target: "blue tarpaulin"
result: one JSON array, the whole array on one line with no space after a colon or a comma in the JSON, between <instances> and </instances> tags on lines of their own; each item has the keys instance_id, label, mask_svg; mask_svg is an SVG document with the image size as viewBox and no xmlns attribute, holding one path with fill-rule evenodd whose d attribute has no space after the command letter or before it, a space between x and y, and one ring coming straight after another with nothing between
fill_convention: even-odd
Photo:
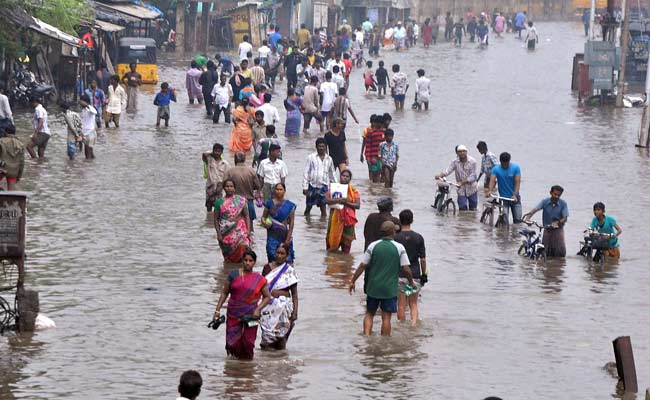
<instances>
[{"instance_id":1,"label":"blue tarpaulin","mask_svg":"<svg viewBox=\"0 0 650 400\"><path fill-rule=\"evenodd\" d=\"M148 3L144 2L141 0L132 0L132 3L150 9L150 10L158 13L160 17L163 17L165 13L156 7Z\"/></svg>"}]
</instances>

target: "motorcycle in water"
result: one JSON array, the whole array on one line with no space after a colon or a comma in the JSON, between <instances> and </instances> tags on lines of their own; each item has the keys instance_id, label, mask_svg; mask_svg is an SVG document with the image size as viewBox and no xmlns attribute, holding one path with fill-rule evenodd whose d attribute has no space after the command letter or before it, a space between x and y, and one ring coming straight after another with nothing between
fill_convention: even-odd
<instances>
[{"instance_id":1,"label":"motorcycle in water","mask_svg":"<svg viewBox=\"0 0 650 400\"><path fill-rule=\"evenodd\" d=\"M11 79L12 83L11 87L13 88L9 94L9 100L12 107L17 103L28 104L31 97L35 97L40 99L44 99L52 92L53 87L44 83L40 83L36 81L34 74L22 65L19 65L15 70Z\"/></svg>"}]
</instances>

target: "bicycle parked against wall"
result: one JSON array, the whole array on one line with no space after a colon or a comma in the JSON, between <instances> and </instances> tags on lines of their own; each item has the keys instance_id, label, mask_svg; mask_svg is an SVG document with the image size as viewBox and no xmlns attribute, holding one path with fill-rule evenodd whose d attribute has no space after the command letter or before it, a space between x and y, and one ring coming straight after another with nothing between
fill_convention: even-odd
<instances>
[{"instance_id":1,"label":"bicycle parked against wall","mask_svg":"<svg viewBox=\"0 0 650 400\"><path fill-rule=\"evenodd\" d=\"M484 203L484 209L481 215L480 220L481 223L492 225L494 224L495 227L508 226L508 220L505 207L505 201L512 201L512 199L493 195L492 194L490 199ZM496 214L497 216L496 223L494 223L495 210L496 208Z\"/></svg>"},{"instance_id":2,"label":"bicycle parked against wall","mask_svg":"<svg viewBox=\"0 0 650 400\"><path fill-rule=\"evenodd\" d=\"M444 177L440 179L436 179L437 190L434 202L431 206L441 213L448 213L451 211L455 216L456 210L456 206L455 202L451 196L450 191L450 186L461 187L457 184L452 182L447 181Z\"/></svg>"},{"instance_id":3,"label":"bicycle parked against wall","mask_svg":"<svg viewBox=\"0 0 650 400\"><path fill-rule=\"evenodd\" d=\"M589 228L584 231L583 241L580 242L580 250L577 254L600 264L604 264L604 258L603 251L610 248L609 241L617 236L614 234L607 234L598 232L595 228Z\"/></svg>"},{"instance_id":4,"label":"bicycle parked against wall","mask_svg":"<svg viewBox=\"0 0 650 400\"><path fill-rule=\"evenodd\" d=\"M524 228L519 230L519 234L523 236L524 238L521 245L518 250L518 254L525 257L545 264L546 260L546 254L545 247L542 243L542 236L541 232L545 228L537 223L538 222L524 220L523 222L527 225L536 227L537 229Z\"/></svg>"}]
</instances>

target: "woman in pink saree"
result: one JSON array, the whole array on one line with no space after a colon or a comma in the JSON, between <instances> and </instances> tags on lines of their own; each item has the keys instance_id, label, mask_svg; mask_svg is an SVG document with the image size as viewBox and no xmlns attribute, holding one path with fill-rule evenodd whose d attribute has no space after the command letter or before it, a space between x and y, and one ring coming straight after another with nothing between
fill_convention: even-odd
<instances>
[{"instance_id":1,"label":"woman in pink saree","mask_svg":"<svg viewBox=\"0 0 650 400\"><path fill-rule=\"evenodd\" d=\"M224 257L224 261L236 263L240 262L245 251L249 249L251 245L251 221L249 217L247 202L246 198L235 194L235 185L234 181L230 179L226 179L223 183L225 193L225 197L217 199L214 206L214 222L217 233L217 238Z\"/></svg>"}]
</instances>

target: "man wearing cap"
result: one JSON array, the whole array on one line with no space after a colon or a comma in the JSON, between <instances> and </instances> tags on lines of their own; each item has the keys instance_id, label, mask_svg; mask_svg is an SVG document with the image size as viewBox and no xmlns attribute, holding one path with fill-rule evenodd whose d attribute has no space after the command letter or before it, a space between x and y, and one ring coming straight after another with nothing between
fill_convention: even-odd
<instances>
[{"instance_id":1,"label":"man wearing cap","mask_svg":"<svg viewBox=\"0 0 650 400\"><path fill-rule=\"evenodd\" d=\"M436 175L436 180L445 177L454 172L457 184L460 185L457 189L458 196L457 201L460 210L476 210L477 206L478 189L477 184L477 163L472 157L468 156L468 151L467 147L461 144L456 147L457 158L451 162L447 169Z\"/></svg>"},{"instance_id":2,"label":"man wearing cap","mask_svg":"<svg viewBox=\"0 0 650 400\"><path fill-rule=\"evenodd\" d=\"M370 336L372 332L373 319L377 309L381 306L382 316L381 336L391 336L391 320L392 314L397 312L398 281L401 269L406 277L410 285L414 285L408 255L403 245L394 241L396 225L390 221L384 221L380 227L382 238L371 243L365 252L361 262L349 284L350 295L355 289L355 282L365 270L364 283L364 291L367 296L366 311L363 322L363 332L365 336Z\"/></svg>"},{"instance_id":3,"label":"man wearing cap","mask_svg":"<svg viewBox=\"0 0 650 400\"><path fill-rule=\"evenodd\" d=\"M365 240L364 247L365 251L371 243L382 238L380 227L384 221L392 221L396 227L396 231L399 232L401 228L399 220L390 213L393 211L393 202L391 198L387 197L384 197L378 200L377 205L379 212L369 214L364 225L364 236Z\"/></svg>"}]
</instances>

